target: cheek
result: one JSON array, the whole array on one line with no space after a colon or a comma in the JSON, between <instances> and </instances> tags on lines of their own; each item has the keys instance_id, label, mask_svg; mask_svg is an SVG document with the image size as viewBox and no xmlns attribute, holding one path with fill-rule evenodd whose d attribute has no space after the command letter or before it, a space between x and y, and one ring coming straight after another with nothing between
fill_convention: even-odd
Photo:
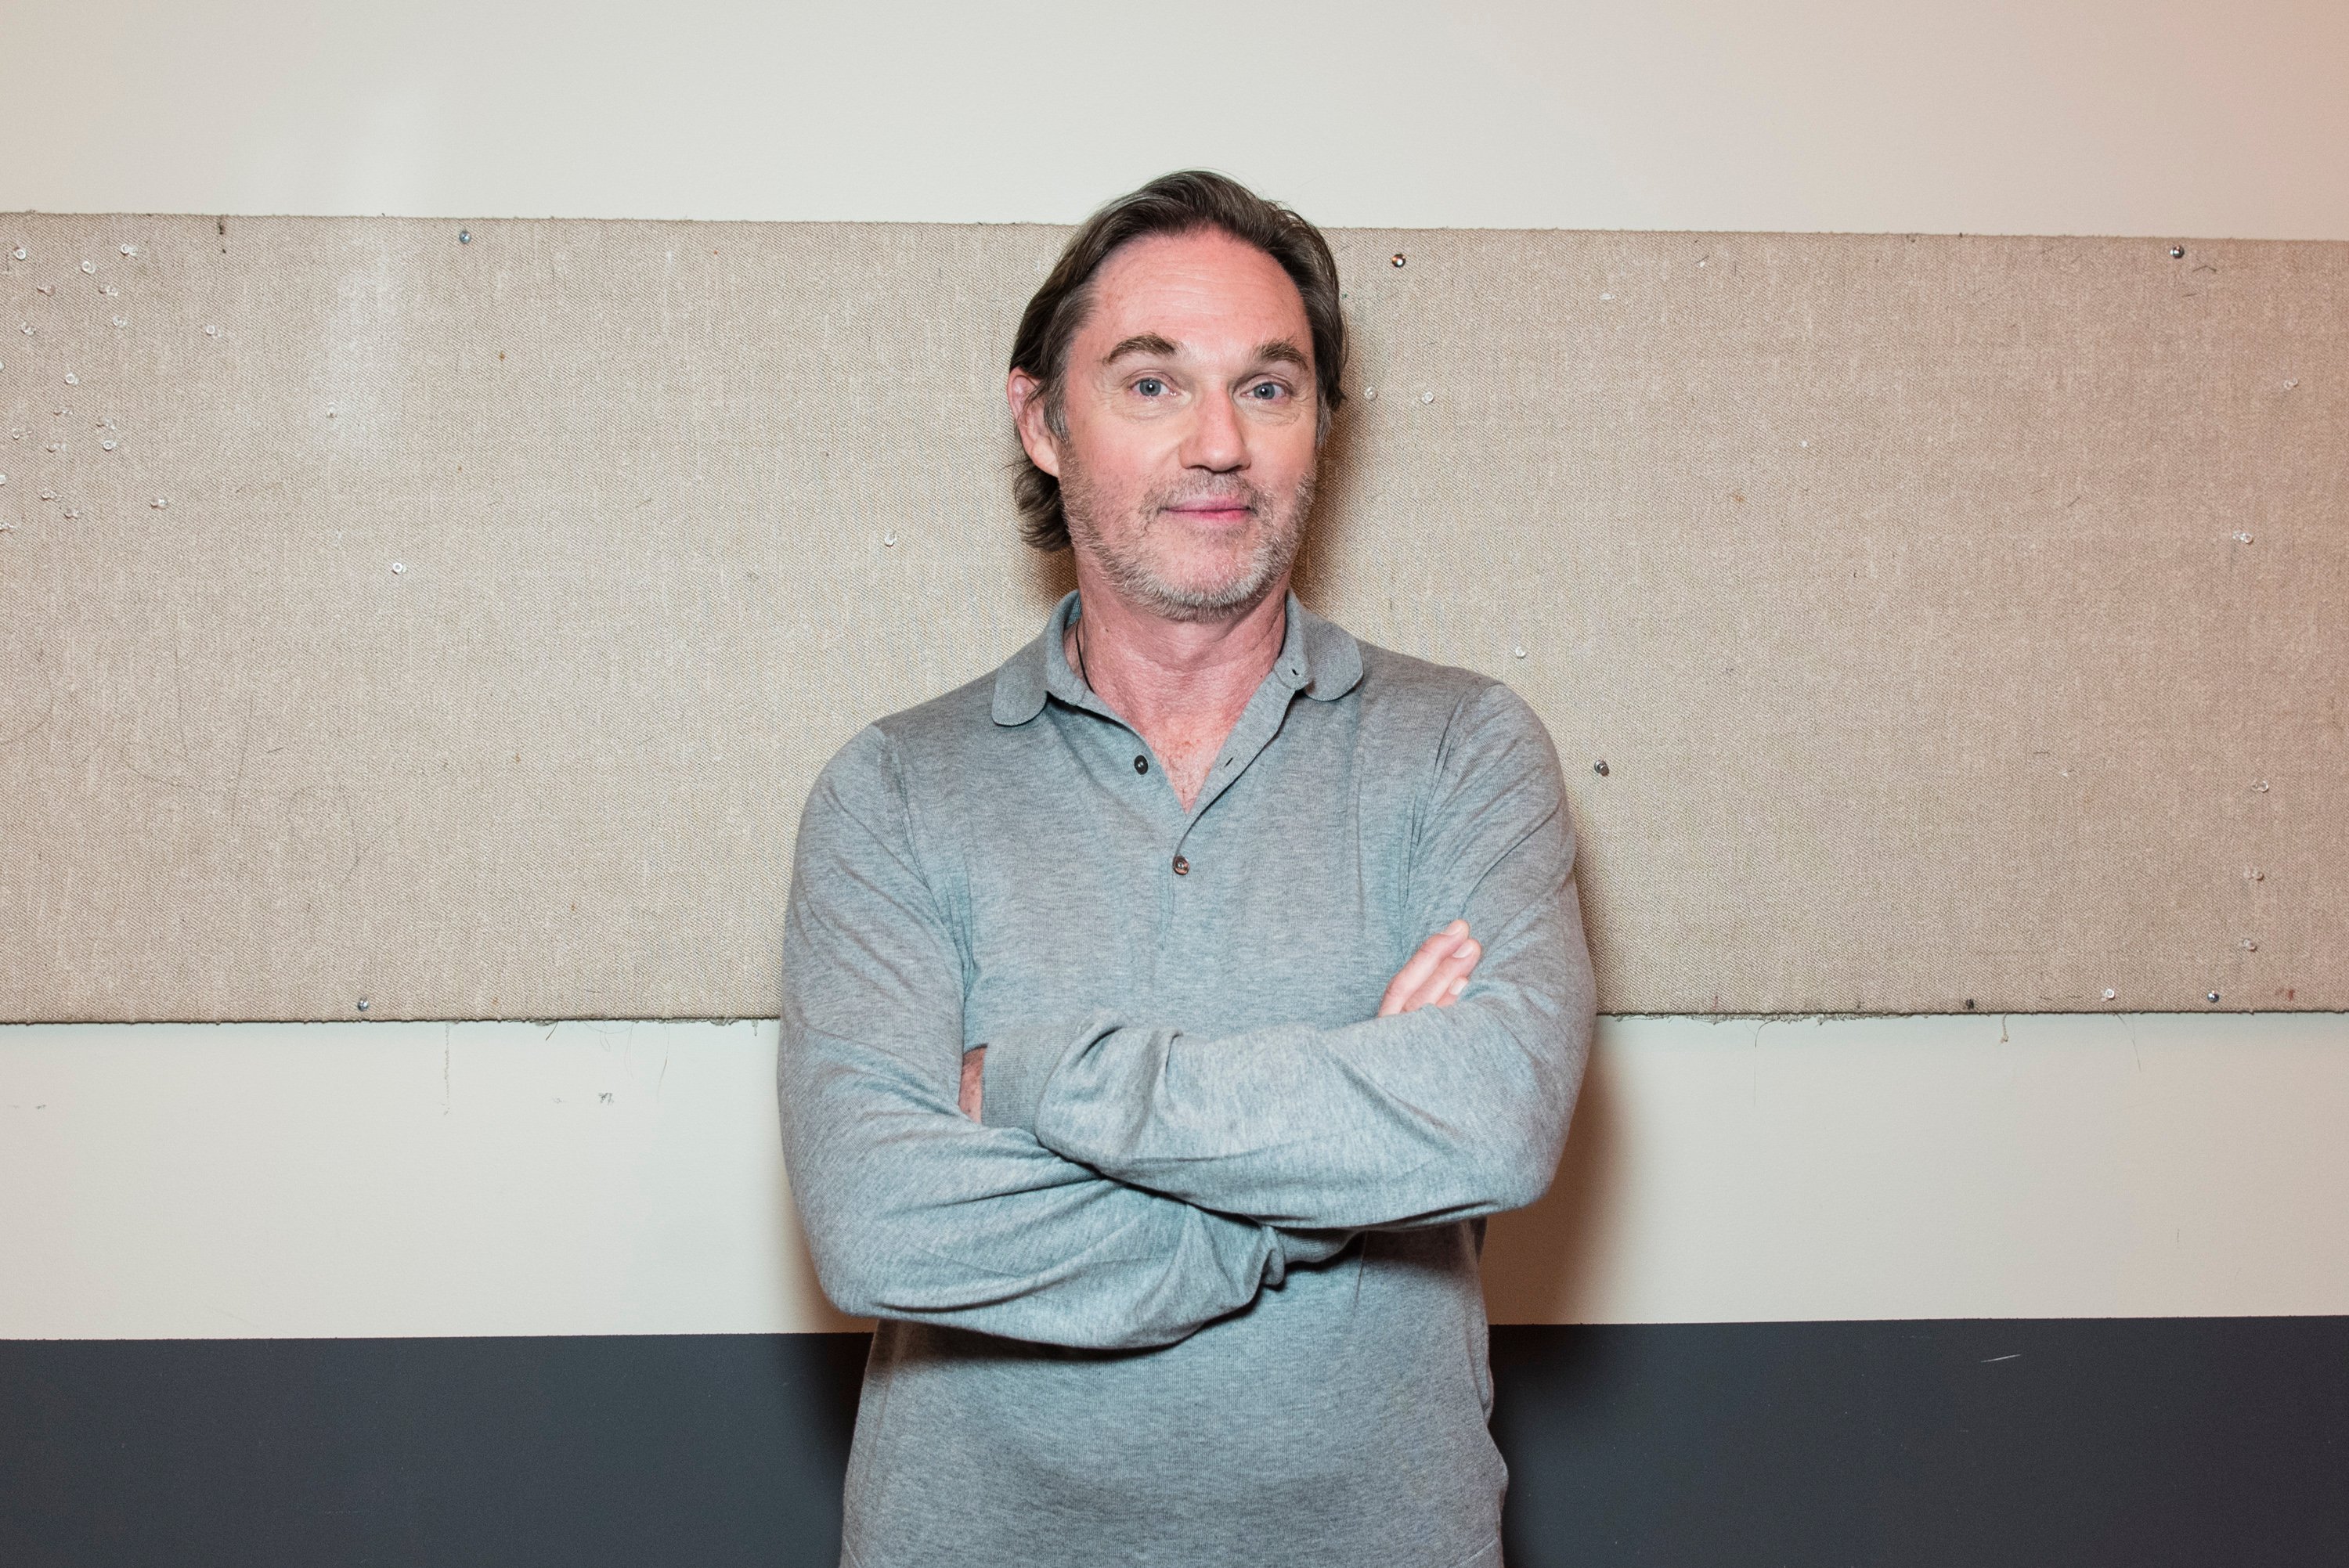
<instances>
[{"instance_id":1,"label":"cheek","mask_svg":"<svg viewBox=\"0 0 2349 1568\"><path fill-rule=\"evenodd\" d=\"M1129 511L1143 487L1131 473L1112 460L1104 461L1098 457L1091 457L1078 467L1075 488L1085 499L1095 515L1096 522L1112 524Z\"/></svg>"},{"instance_id":2,"label":"cheek","mask_svg":"<svg viewBox=\"0 0 2349 1568\"><path fill-rule=\"evenodd\" d=\"M1064 462L1081 469L1092 485L1102 493L1124 493L1145 486L1167 466L1166 441L1161 430L1136 428L1113 420L1087 421L1071 425L1069 439L1063 443Z\"/></svg>"},{"instance_id":3,"label":"cheek","mask_svg":"<svg viewBox=\"0 0 2349 1568\"><path fill-rule=\"evenodd\" d=\"M1258 469L1258 483L1270 488L1292 488L1314 473L1319 460L1312 420L1309 418L1270 433L1251 456Z\"/></svg>"},{"instance_id":4,"label":"cheek","mask_svg":"<svg viewBox=\"0 0 2349 1568\"><path fill-rule=\"evenodd\" d=\"M1139 509L1148 486L1119 464L1113 453L1064 449L1061 484L1064 501L1084 516L1090 531L1110 539L1119 538L1132 531L1130 520Z\"/></svg>"}]
</instances>

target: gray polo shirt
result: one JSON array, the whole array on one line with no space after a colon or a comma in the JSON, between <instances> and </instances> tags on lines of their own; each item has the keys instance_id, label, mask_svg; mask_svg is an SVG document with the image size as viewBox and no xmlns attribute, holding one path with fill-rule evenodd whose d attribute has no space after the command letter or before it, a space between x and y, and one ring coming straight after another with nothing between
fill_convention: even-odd
<instances>
[{"instance_id":1,"label":"gray polo shirt","mask_svg":"<svg viewBox=\"0 0 2349 1568\"><path fill-rule=\"evenodd\" d=\"M1495 681L1363 645L1289 597L1284 645L1186 813L1148 747L1081 682L1061 652L1076 595L997 674L865 728L825 768L805 807L786 920L779 1084L786 1164L823 1287L844 1311L878 1317L845 1488L845 1562L858 1568L1037 1568L1247 1563L1416 1568L1496 1563L1505 1469L1486 1429L1492 1398L1478 1266L1484 1216L1534 1202L1553 1176L1589 1045L1595 998L1572 871L1574 842L1555 750L1527 705ZM1425 937L1464 916L1486 951L1456 1005L1375 1020L1386 983ZM986 1044L984 1126L956 1109L963 1052Z\"/></svg>"}]
</instances>

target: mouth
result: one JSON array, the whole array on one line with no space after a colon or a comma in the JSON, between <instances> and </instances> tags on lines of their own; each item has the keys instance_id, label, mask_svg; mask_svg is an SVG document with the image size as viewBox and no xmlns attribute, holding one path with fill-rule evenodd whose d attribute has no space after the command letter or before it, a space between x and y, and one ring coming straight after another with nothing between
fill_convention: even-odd
<instances>
[{"instance_id":1,"label":"mouth","mask_svg":"<svg viewBox=\"0 0 2349 1568\"><path fill-rule=\"evenodd\" d=\"M1188 521L1210 525L1239 523L1254 517L1254 508L1246 501L1235 499L1204 498L1163 509L1167 512Z\"/></svg>"}]
</instances>

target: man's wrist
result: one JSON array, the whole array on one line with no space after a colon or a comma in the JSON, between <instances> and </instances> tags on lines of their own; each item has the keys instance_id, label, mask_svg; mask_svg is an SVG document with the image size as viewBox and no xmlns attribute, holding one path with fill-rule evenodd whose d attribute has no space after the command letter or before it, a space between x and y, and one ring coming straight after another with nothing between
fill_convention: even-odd
<instances>
[{"instance_id":1,"label":"man's wrist","mask_svg":"<svg viewBox=\"0 0 2349 1568\"><path fill-rule=\"evenodd\" d=\"M983 1120L983 1069L988 1047L983 1045L966 1051L962 1059L958 1107L964 1115L975 1120Z\"/></svg>"}]
</instances>

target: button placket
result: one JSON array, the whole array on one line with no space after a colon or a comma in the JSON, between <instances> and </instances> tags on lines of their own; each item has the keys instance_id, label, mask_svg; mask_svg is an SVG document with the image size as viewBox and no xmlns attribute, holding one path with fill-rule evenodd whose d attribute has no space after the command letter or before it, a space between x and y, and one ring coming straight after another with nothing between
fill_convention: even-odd
<instances>
[{"instance_id":1,"label":"button placket","mask_svg":"<svg viewBox=\"0 0 2349 1568\"><path fill-rule=\"evenodd\" d=\"M1243 713L1220 752L1189 815L1195 824L1276 739L1298 695L1295 689L1268 679ZM1269 713L1260 712L1258 703L1269 707Z\"/></svg>"}]
</instances>

